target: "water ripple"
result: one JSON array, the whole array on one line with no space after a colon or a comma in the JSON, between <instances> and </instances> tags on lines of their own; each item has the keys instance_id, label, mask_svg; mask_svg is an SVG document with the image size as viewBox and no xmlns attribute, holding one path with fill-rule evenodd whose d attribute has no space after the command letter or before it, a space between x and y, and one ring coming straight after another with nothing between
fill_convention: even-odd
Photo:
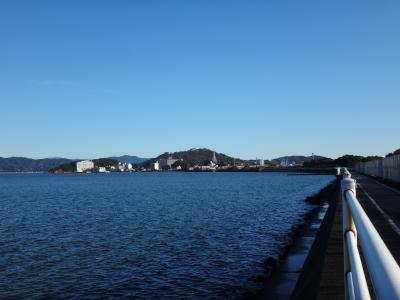
<instances>
[{"instance_id":1,"label":"water ripple","mask_svg":"<svg viewBox=\"0 0 400 300\"><path fill-rule=\"evenodd\" d=\"M291 176L281 173L140 173L134 174L59 174L0 174L0 234L2 242L0 246L0 298L27 298L32 299L55 298L82 299L186 299L190 298L215 299L239 297L260 287L264 283L258 279L264 272L263 262L266 257L278 255L280 247L285 244L292 227L311 206L303 201L305 197L315 192L332 180L330 176Z\"/></svg>"}]
</instances>

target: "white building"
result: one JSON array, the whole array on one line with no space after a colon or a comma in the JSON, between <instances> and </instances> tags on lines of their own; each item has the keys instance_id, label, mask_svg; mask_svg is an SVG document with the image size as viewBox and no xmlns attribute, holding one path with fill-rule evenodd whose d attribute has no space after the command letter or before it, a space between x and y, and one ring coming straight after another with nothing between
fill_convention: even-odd
<instances>
[{"instance_id":1,"label":"white building","mask_svg":"<svg viewBox=\"0 0 400 300\"><path fill-rule=\"evenodd\" d=\"M152 166L152 170L157 171L161 170L160 169L160 165L159 161L157 161L153 163Z\"/></svg>"},{"instance_id":2,"label":"white building","mask_svg":"<svg viewBox=\"0 0 400 300\"><path fill-rule=\"evenodd\" d=\"M210 170L216 170L218 167L218 160L217 160L215 151L213 151L213 156L211 161L210 161L208 166Z\"/></svg>"},{"instance_id":3,"label":"white building","mask_svg":"<svg viewBox=\"0 0 400 300\"><path fill-rule=\"evenodd\" d=\"M87 170L90 170L94 168L94 163L90 160L83 160L85 161L80 161L76 163L76 172L83 172Z\"/></svg>"},{"instance_id":4,"label":"white building","mask_svg":"<svg viewBox=\"0 0 400 300\"><path fill-rule=\"evenodd\" d=\"M118 168L118 169L120 172L124 172L126 168L126 164L122 163L119 163Z\"/></svg>"},{"instance_id":5,"label":"white building","mask_svg":"<svg viewBox=\"0 0 400 300\"><path fill-rule=\"evenodd\" d=\"M99 173L106 173L107 171L105 167L99 167L98 170Z\"/></svg>"},{"instance_id":6,"label":"white building","mask_svg":"<svg viewBox=\"0 0 400 300\"><path fill-rule=\"evenodd\" d=\"M218 166L214 161L210 161L208 166L206 166L210 168L208 169L214 169L218 168Z\"/></svg>"},{"instance_id":7,"label":"white building","mask_svg":"<svg viewBox=\"0 0 400 300\"><path fill-rule=\"evenodd\" d=\"M256 162L255 162L257 166L264 166L264 159L256 159Z\"/></svg>"},{"instance_id":8,"label":"white building","mask_svg":"<svg viewBox=\"0 0 400 300\"><path fill-rule=\"evenodd\" d=\"M133 167L131 163L128 163L127 166L127 170L131 171Z\"/></svg>"},{"instance_id":9,"label":"white building","mask_svg":"<svg viewBox=\"0 0 400 300\"><path fill-rule=\"evenodd\" d=\"M217 164L218 161L217 160L215 151L213 151L213 155L212 162L215 164Z\"/></svg>"}]
</instances>

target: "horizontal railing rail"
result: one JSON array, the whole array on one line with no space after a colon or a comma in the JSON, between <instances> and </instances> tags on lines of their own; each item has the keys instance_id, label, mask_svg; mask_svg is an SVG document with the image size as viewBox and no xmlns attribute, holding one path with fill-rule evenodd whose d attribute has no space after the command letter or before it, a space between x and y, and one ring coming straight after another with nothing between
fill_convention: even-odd
<instances>
[{"instance_id":1,"label":"horizontal railing rail","mask_svg":"<svg viewBox=\"0 0 400 300\"><path fill-rule=\"evenodd\" d=\"M345 168L341 168L340 172L342 176L341 187L341 192L343 212L344 270L346 299L359 299L366 300L371 299L358 248L357 241L359 241L363 255L373 287L377 299L390 300L400 300L400 268L379 234L366 214L356 197L356 181L351 178L351 173Z\"/></svg>"}]
</instances>

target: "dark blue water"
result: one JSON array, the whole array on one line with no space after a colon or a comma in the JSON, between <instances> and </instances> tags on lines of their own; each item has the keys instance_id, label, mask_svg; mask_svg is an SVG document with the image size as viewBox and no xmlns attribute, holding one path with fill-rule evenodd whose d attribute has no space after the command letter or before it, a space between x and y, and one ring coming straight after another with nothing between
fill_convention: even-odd
<instances>
[{"instance_id":1,"label":"dark blue water","mask_svg":"<svg viewBox=\"0 0 400 300\"><path fill-rule=\"evenodd\" d=\"M264 272L263 260L267 257L277 255L280 247L285 244L292 227L312 206L304 202L305 197L317 191L334 178L330 176L288 176L284 173L134 173L130 174L117 173L113 174L0 174L0 298L64 298L73 299L128 298L132 299L167 298L173 299L216 298L236 298L248 291L254 291L263 284L255 279Z\"/></svg>"}]
</instances>

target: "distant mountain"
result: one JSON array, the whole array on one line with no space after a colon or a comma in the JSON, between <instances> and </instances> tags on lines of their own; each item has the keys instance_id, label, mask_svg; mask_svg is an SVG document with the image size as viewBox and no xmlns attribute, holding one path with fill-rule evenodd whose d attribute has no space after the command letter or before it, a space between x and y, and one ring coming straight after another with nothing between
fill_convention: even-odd
<instances>
[{"instance_id":1,"label":"distant mountain","mask_svg":"<svg viewBox=\"0 0 400 300\"><path fill-rule=\"evenodd\" d=\"M12 157L6 158L0 157L0 172L37 172L46 171L59 165L72 161L71 159L61 158L56 158L34 159L22 157Z\"/></svg>"},{"instance_id":2,"label":"distant mountain","mask_svg":"<svg viewBox=\"0 0 400 300\"><path fill-rule=\"evenodd\" d=\"M139 164L149 159L150 158L143 158L135 156L125 155L121 156L116 156L108 157L108 158L120 161L120 162L125 163Z\"/></svg>"},{"instance_id":3,"label":"distant mountain","mask_svg":"<svg viewBox=\"0 0 400 300\"><path fill-rule=\"evenodd\" d=\"M167 159L170 157L174 159L182 160L185 164L185 165L189 167L197 165L202 165L212 160L214 151L204 148L194 148L185 151L171 152L166 152L160 155L155 158L150 159L142 163L143 166L148 167L154 162L161 159ZM234 161L237 163L242 163L246 161L240 159L234 158L224 154L215 152L216 157L218 164L222 165L226 165L228 164L233 165Z\"/></svg>"},{"instance_id":4,"label":"distant mountain","mask_svg":"<svg viewBox=\"0 0 400 300\"><path fill-rule=\"evenodd\" d=\"M300 164L314 160L324 160L329 158L317 155L311 156L307 156L293 155L291 156L285 156L276 158L271 161L278 164L282 162L280 161L286 160L291 164Z\"/></svg>"}]
</instances>

